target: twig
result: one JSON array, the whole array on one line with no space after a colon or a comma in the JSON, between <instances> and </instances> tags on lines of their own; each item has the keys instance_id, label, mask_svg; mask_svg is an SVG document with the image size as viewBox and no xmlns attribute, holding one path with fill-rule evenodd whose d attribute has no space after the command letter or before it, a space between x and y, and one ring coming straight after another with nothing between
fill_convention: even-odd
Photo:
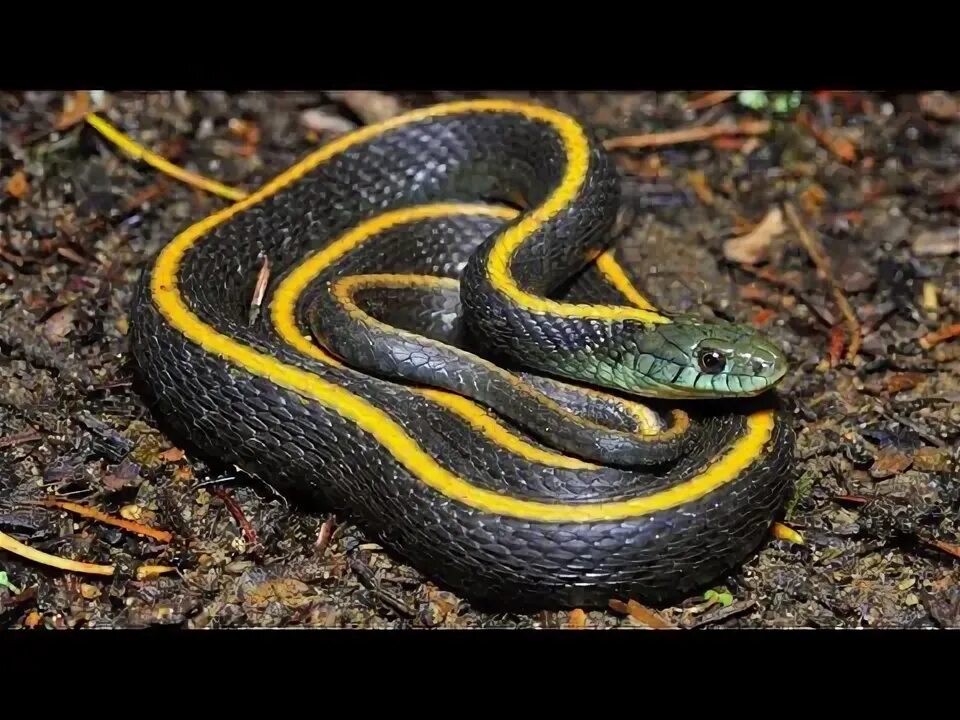
<instances>
[{"instance_id":1,"label":"twig","mask_svg":"<svg viewBox=\"0 0 960 720\"><path fill-rule=\"evenodd\" d=\"M249 324L253 324L258 316L270 277L270 269L269 258L264 256L263 261L254 290L253 296L249 310Z\"/></svg>"},{"instance_id":2,"label":"twig","mask_svg":"<svg viewBox=\"0 0 960 720\"><path fill-rule=\"evenodd\" d=\"M392 593L382 588L380 584L376 579L373 570L362 562L354 558L349 558L350 569L355 573L362 584L378 599L402 615L408 617L414 617L416 611Z\"/></svg>"},{"instance_id":3,"label":"twig","mask_svg":"<svg viewBox=\"0 0 960 720\"><path fill-rule=\"evenodd\" d=\"M846 357L849 362L853 362L859 353L862 340L860 324L849 302L835 279L829 259L821 245L806 228L800 220L798 212L791 203L785 203L785 209L788 219L792 224L807 252L820 272L825 276L830 285L835 301L840 309L848 325L850 340Z\"/></svg>"},{"instance_id":4,"label":"twig","mask_svg":"<svg viewBox=\"0 0 960 720\"><path fill-rule=\"evenodd\" d=\"M332 538L334 530L335 524L333 517L328 517L321 526L315 545L317 553L321 555L324 553Z\"/></svg>"},{"instance_id":5,"label":"twig","mask_svg":"<svg viewBox=\"0 0 960 720\"><path fill-rule=\"evenodd\" d=\"M921 437L937 447L942 449L946 447L946 443L942 440L931 434L922 427L911 420L891 410L887 410L882 404L878 403L876 405L879 412L887 418L898 422L914 431Z\"/></svg>"},{"instance_id":6,"label":"twig","mask_svg":"<svg viewBox=\"0 0 960 720\"><path fill-rule=\"evenodd\" d=\"M677 626L667 621L656 612L631 599L627 603L614 599L607 603L611 609L618 612L628 614L635 619L651 629L678 629Z\"/></svg>"},{"instance_id":7,"label":"twig","mask_svg":"<svg viewBox=\"0 0 960 720\"><path fill-rule=\"evenodd\" d=\"M706 109L721 104L736 95L738 91L722 90L709 92L694 99L690 100L686 103L687 110L699 110Z\"/></svg>"},{"instance_id":8,"label":"twig","mask_svg":"<svg viewBox=\"0 0 960 720\"><path fill-rule=\"evenodd\" d=\"M10 552L41 564L73 572L103 575L112 575L114 571L114 566L99 565L75 561L48 554L30 547L19 542L0 531L0 549Z\"/></svg>"},{"instance_id":9,"label":"twig","mask_svg":"<svg viewBox=\"0 0 960 720\"><path fill-rule=\"evenodd\" d=\"M245 191L230 187L188 171L171 163L164 158L148 150L140 145L94 113L90 113L85 116L85 120L106 138L112 142L134 159L141 160L161 171L187 184L216 194L229 200L238 201L244 199L248 195Z\"/></svg>"},{"instance_id":10,"label":"twig","mask_svg":"<svg viewBox=\"0 0 960 720\"><path fill-rule=\"evenodd\" d=\"M811 132L816 139L832 153L845 162L850 163L855 162L857 158L857 151L853 143L845 138L836 136L828 131L821 129L817 126L808 112L802 111L797 117L799 124Z\"/></svg>"},{"instance_id":11,"label":"twig","mask_svg":"<svg viewBox=\"0 0 960 720\"><path fill-rule=\"evenodd\" d=\"M834 496L834 500L845 502L850 502L856 504L865 504L870 502L871 498L866 497L857 495L837 495L839 496Z\"/></svg>"},{"instance_id":12,"label":"twig","mask_svg":"<svg viewBox=\"0 0 960 720\"><path fill-rule=\"evenodd\" d=\"M169 543L173 538L172 534L166 531L158 530L136 522L113 517L92 508L72 502L59 500L55 498L50 498L40 501L25 501L24 504L58 508L70 512L133 532L137 534L150 537L160 542Z\"/></svg>"},{"instance_id":13,"label":"twig","mask_svg":"<svg viewBox=\"0 0 960 720\"><path fill-rule=\"evenodd\" d=\"M739 269L751 275L789 292L805 304L828 331L832 329L835 323L831 315L823 309L818 307L808 295L788 281L765 268L757 268L744 264L737 264Z\"/></svg>"},{"instance_id":14,"label":"twig","mask_svg":"<svg viewBox=\"0 0 960 720\"><path fill-rule=\"evenodd\" d=\"M684 128L679 130L610 138L603 143L606 150L627 149L636 149L702 141L725 135L764 135L770 130L771 122L759 120L746 120L738 123L726 123L708 126Z\"/></svg>"},{"instance_id":15,"label":"twig","mask_svg":"<svg viewBox=\"0 0 960 720\"><path fill-rule=\"evenodd\" d=\"M928 350L945 341L956 337L960 337L960 324L953 324L932 332L922 337L918 342L923 349Z\"/></svg>"},{"instance_id":16,"label":"twig","mask_svg":"<svg viewBox=\"0 0 960 720\"><path fill-rule=\"evenodd\" d=\"M683 629L692 629L715 623L735 615L742 613L755 607L757 603L755 599L749 599L747 600L739 601L727 606L715 608L682 623Z\"/></svg>"},{"instance_id":17,"label":"twig","mask_svg":"<svg viewBox=\"0 0 960 720\"><path fill-rule=\"evenodd\" d=\"M135 576L139 580L146 580L167 573L176 571L177 567L158 565L142 565L136 568Z\"/></svg>"},{"instance_id":18,"label":"twig","mask_svg":"<svg viewBox=\"0 0 960 720\"><path fill-rule=\"evenodd\" d=\"M228 510L240 526L246 541L251 545L257 545L258 541L257 536L253 528L245 516L241 508L234 498L224 488L214 488L210 491L223 501Z\"/></svg>"},{"instance_id":19,"label":"twig","mask_svg":"<svg viewBox=\"0 0 960 720\"><path fill-rule=\"evenodd\" d=\"M947 553L960 560L960 546L942 541L923 537L920 537L921 541Z\"/></svg>"},{"instance_id":20,"label":"twig","mask_svg":"<svg viewBox=\"0 0 960 720\"><path fill-rule=\"evenodd\" d=\"M0 448L10 447L29 442L41 439L43 436L38 432L34 430L30 430L1 438L0 439Z\"/></svg>"}]
</instances>

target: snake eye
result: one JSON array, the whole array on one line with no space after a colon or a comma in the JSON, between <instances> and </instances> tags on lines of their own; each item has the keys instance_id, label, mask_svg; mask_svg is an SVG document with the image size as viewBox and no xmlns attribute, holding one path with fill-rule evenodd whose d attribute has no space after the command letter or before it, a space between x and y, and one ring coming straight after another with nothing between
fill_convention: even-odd
<instances>
[{"instance_id":1,"label":"snake eye","mask_svg":"<svg viewBox=\"0 0 960 720\"><path fill-rule=\"evenodd\" d=\"M725 358L721 353L715 350L703 350L698 355L698 361L701 371L708 374L716 374L722 372L725 366Z\"/></svg>"}]
</instances>

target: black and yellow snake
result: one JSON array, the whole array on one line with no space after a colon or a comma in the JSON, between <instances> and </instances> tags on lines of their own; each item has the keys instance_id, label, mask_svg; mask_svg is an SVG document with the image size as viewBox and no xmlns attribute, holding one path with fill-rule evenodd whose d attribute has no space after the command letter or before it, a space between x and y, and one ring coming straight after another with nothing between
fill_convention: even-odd
<instances>
[{"instance_id":1,"label":"black and yellow snake","mask_svg":"<svg viewBox=\"0 0 960 720\"><path fill-rule=\"evenodd\" d=\"M533 104L488 99L432 106L354 131L325 145L244 199L186 229L165 247L143 275L132 314L132 352L164 415L201 450L238 466L282 490L310 497L350 516L403 560L466 597L512 607L596 606L622 596L651 601L670 599L712 580L738 562L760 542L787 494L793 433L784 415L763 397L786 373L784 354L750 327L663 313L638 292L618 262L612 238L620 203L619 176L600 144L571 116ZM271 274L260 318L250 321L249 310L259 272L266 261Z\"/></svg>"}]
</instances>

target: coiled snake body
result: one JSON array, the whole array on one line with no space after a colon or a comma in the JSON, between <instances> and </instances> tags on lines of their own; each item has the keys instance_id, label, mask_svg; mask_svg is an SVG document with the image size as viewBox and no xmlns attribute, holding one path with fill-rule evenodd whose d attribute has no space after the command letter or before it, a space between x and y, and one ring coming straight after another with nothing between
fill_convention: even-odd
<instances>
[{"instance_id":1,"label":"coiled snake body","mask_svg":"<svg viewBox=\"0 0 960 720\"><path fill-rule=\"evenodd\" d=\"M785 497L793 432L780 412L757 401L787 371L781 351L748 327L662 313L633 286L618 263L611 238L620 200L616 170L595 140L573 118L543 107L508 101L473 101L429 107L345 135L313 153L245 199L197 223L171 241L144 274L132 313L132 352L164 415L201 450L241 467L277 487L346 513L391 550L431 578L476 601L535 608L604 605L614 596L662 601L711 581L757 546ZM257 277L265 260L272 271L260 319L247 317ZM746 406L702 400L753 397ZM675 402L663 411L637 400Z\"/></svg>"}]
</instances>

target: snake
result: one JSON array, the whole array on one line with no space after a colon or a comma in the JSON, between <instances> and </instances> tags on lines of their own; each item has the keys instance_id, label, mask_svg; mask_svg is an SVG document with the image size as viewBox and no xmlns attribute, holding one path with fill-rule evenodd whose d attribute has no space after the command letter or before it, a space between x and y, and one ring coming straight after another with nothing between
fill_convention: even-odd
<instances>
[{"instance_id":1,"label":"snake","mask_svg":"<svg viewBox=\"0 0 960 720\"><path fill-rule=\"evenodd\" d=\"M789 494L794 431L774 392L789 368L784 351L751 324L660 309L638 286L622 258L623 204L620 171L593 131L569 113L531 101L471 98L415 108L330 139L245 197L190 225L162 246L140 275L130 315L130 342L135 364L167 426L200 452L234 466L299 501L349 517L362 531L430 581L481 606L527 609L606 607L613 598L663 603L701 588L742 563L762 542Z\"/></svg>"}]
</instances>

